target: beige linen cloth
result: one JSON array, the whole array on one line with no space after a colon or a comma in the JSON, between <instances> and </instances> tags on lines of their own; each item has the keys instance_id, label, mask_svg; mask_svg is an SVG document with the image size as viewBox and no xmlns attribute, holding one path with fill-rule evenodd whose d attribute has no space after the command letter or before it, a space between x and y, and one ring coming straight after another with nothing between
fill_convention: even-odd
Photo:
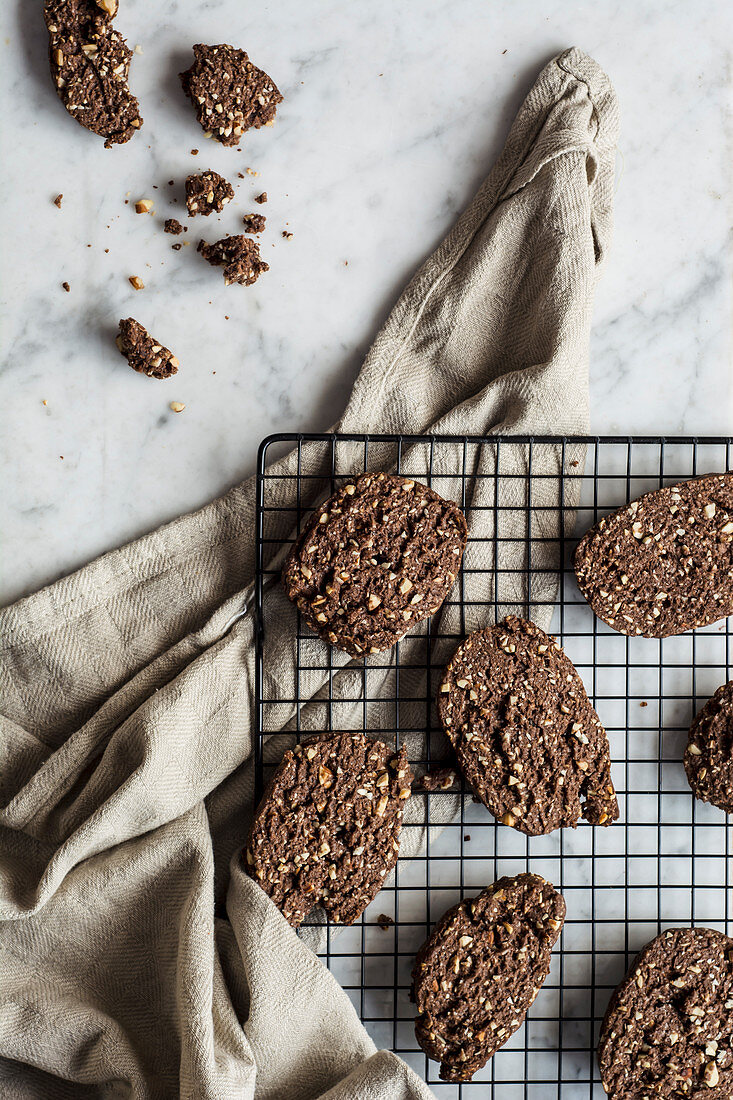
<instances>
[{"instance_id":1,"label":"beige linen cloth","mask_svg":"<svg viewBox=\"0 0 733 1100\"><path fill-rule=\"evenodd\" d=\"M433 1095L419 1077L391 1052L376 1051L345 994L307 945L318 941L317 927L297 936L240 867L239 854L252 808L254 625L250 606L254 568L254 484L251 479L211 504L97 561L2 612L2 721L0 735L0 1094L3 1098L167 1097L276 1100L399 1100ZM610 241L617 109L613 87L594 61L573 48L544 67L517 116L499 160L469 208L403 293L365 361L339 428L343 431L425 433L573 433L587 431L589 331L595 284ZM276 588L267 593L270 624L266 677L286 694L293 678L293 611ZM345 698L362 677L358 666L335 654L332 692ZM473 579L479 591L506 604L532 600L519 583L494 593L488 572ZM476 537L489 521L470 509L489 492L484 485L469 496L469 526ZM268 482L277 501L293 506L294 483ZM488 444L474 452L475 469L492 469L496 453ZM553 594L557 562L550 551L544 592ZM425 465L419 446L405 456L405 469ZM551 450L543 467L559 475L559 456ZM277 538L290 537L292 516L285 512ZM328 469L316 448L308 472ZM488 549L477 549L474 564L492 565ZM325 684L316 675L308 690L317 699ZM421 824L421 800L413 797L412 820ZM215 917L215 898L226 904L226 917ZM292 710L284 709L280 729L292 724ZM535 616L546 624L550 611L543 603ZM274 469L294 472L292 456ZM513 460L526 469L522 450Z\"/></svg>"}]
</instances>

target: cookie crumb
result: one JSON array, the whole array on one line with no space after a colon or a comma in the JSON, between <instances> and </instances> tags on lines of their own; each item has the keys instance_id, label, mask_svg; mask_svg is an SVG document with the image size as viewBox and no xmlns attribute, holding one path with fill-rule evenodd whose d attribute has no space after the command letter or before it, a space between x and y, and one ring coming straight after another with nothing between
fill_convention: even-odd
<instances>
[{"instance_id":1,"label":"cookie crumb","mask_svg":"<svg viewBox=\"0 0 733 1100\"><path fill-rule=\"evenodd\" d=\"M118 350L127 360L133 370L158 379L166 379L177 373L179 362L172 352L154 339L138 321L133 318L127 318L119 321L119 333L116 339Z\"/></svg>"},{"instance_id":2,"label":"cookie crumb","mask_svg":"<svg viewBox=\"0 0 733 1100\"><path fill-rule=\"evenodd\" d=\"M264 230L266 222L265 216L260 214L250 213L243 216L242 220L245 228L245 232L251 234L259 234Z\"/></svg>"},{"instance_id":3,"label":"cookie crumb","mask_svg":"<svg viewBox=\"0 0 733 1100\"><path fill-rule=\"evenodd\" d=\"M70 288L70 284L66 281L65 280L62 284L63 289L67 292L70 292L71 286Z\"/></svg>"},{"instance_id":4,"label":"cookie crumb","mask_svg":"<svg viewBox=\"0 0 733 1100\"><path fill-rule=\"evenodd\" d=\"M295 235L291 232L283 230L282 233L282 237L287 240L291 240L293 237Z\"/></svg>"},{"instance_id":5,"label":"cookie crumb","mask_svg":"<svg viewBox=\"0 0 733 1100\"><path fill-rule=\"evenodd\" d=\"M198 250L206 261L215 266L224 267L224 281L227 286L234 284L251 285L256 281L261 273L269 270L269 266L260 256L258 243L242 235L226 236L211 246L202 240L198 246Z\"/></svg>"},{"instance_id":6,"label":"cookie crumb","mask_svg":"<svg viewBox=\"0 0 733 1100\"><path fill-rule=\"evenodd\" d=\"M172 249L176 251L180 251L182 249L183 245L184 244L180 242L178 243L174 243L171 247ZM189 242L184 242L184 243L188 243Z\"/></svg>"},{"instance_id":7,"label":"cookie crumb","mask_svg":"<svg viewBox=\"0 0 733 1100\"><path fill-rule=\"evenodd\" d=\"M649 704L645 701L641 701L639 704L640 707L643 708L647 707L648 705Z\"/></svg>"},{"instance_id":8,"label":"cookie crumb","mask_svg":"<svg viewBox=\"0 0 733 1100\"><path fill-rule=\"evenodd\" d=\"M173 412L178 413L182 412L186 407L184 403L176 401L170 403L170 408Z\"/></svg>"},{"instance_id":9,"label":"cookie crumb","mask_svg":"<svg viewBox=\"0 0 733 1100\"><path fill-rule=\"evenodd\" d=\"M437 767L429 770L423 775L415 780L413 787L413 791L420 792L425 792L444 791L452 789L457 777L455 769L448 767Z\"/></svg>"},{"instance_id":10,"label":"cookie crumb","mask_svg":"<svg viewBox=\"0 0 733 1100\"><path fill-rule=\"evenodd\" d=\"M266 203L268 200L267 192L262 192L260 195L255 197L254 201L260 204Z\"/></svg>"},{"instance_id":11,"label":"cookie crumb","mask_svg":"<svg viewBox=\"0 0 733 1100\"><path fill-rule=\"evenodd\" d=\"M165 221L164 230L166 233L174 235L179 235L183 233L183 226L176 218L170 218Z\"/></svg>"},{"instance_id":12,"label":"cookie crumb","mask_svg":"<svg viewBox=\"0 0 733 1100\"><path fill-rule=\"evenodd\" d=\"M197 148L195 148L190 150L190 154L193 155L198 155L199 151Z\"/></svg>"},{"instance_id":13,"label":"cookie crumb","mask_svg":"<svg viewBox=\"0 0 733 1100\"><path fill-rule=\"evenodd\" d=\"M230 183L218 173L212 170L188 176L185 182L186 202L189 217L200 215L208 216L213 212L220 213L226 204L234 198L234 191Z\"/></svg>"},{"instance_id":14,"label":"cookie crumb","mask_svg":"<svg viewBox=\"0 0 733 1100\"><path fill-rule=\"evenodd\" d=\"M382 930L386 931L396 923L393 918L385 914L380 914L377 918L376 922Z\"/></svg>"},{"instance_id":15,"label":"cookie crumb","mask_svg":"<svg viewBox=\"0 0 733 1100\"><path fill-rule=\"evenodd\" d=\"M144 284L141 278L137 276L129 277L129 281L132 286L135 290L140 290L144 289Z\"/></svg>"},{"instance_id":16,"label":"cookie crumb","mask_svg":"<svg viewBox=\"0 0 733 1100\"><path fill-rule=\"evenodd\" d=\"M254 176L252 177L257 177L259 174L259 172L250 167L247 167L246 170L247 175Z\"/></svg>"},{"instance_id":17,"label":"cookie crumb","mask_svg":"<svg viewBox=\"0 0 733 1100\"><path fill-rule=\"evenodd\" d=\"M59 193L54 199L53 202L56 207L60 209L62 205L63 197L63 193Z\"/></svg>"}]
</instances>

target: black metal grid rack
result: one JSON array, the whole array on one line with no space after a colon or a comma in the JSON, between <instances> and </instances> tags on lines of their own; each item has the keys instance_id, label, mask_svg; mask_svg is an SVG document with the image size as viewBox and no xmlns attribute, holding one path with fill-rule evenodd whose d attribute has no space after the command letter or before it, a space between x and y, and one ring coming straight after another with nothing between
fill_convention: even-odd
<instances>
[{"instance_id":1,"label":"black metal grid rack","mask_svg":"<svg viewBox=\"0 0 733 1100\"><path fill-rule=\"evenodd\" d=\"M360 921L349 929L323 928L318 952L345 989L378 1046L393 1049L418 1071L440 1098L516 1100L594 1100L603 1096L594 1056L600 1023L612 990L641 946L666 926L702 924L733 934L733 823L723 812L693 799L681 763L691 717L716 688L731 677L731 633L728 621L664 641L620 636L596 618L576 588L571 558L577 539L604 514L656 487L731 467L732 438L431 437L307 435L277 435L264 441L259 454L257 514L257 768L259 787L282 750L277 734L284 724L298 738L315 729L363 728L419 746L411 761L418 772L437 762L447 748L433 706L434 693L446 659L466 630L489 624L510 611L552 619L550 627L574 662L608 732L621 817L611 828L580 827L532 839L498 823L467 792L423 794L414 820L403 827L403 851L416 828L426 843L403 860ZM387 653L350 663L315 639L288 602L272 593L283 553L319 502L355 473L382 468L409 474L465 507L471 535L461 575L441 612ZM568 915L548 979L523 1025L470 1084L446 1085L415 1042L409 984L414 953L445 910L463 896L476 894L498 876L532 870L551 880L566 898ZM271 650L283 628L294 637L294 680L286 686L267 677ZM293 447L291 458L270 469L274 457ZM384 930L376 921L382 913L396 922ZM315 704L305 705L320 684Z\"/></svg>"}]
</instances>

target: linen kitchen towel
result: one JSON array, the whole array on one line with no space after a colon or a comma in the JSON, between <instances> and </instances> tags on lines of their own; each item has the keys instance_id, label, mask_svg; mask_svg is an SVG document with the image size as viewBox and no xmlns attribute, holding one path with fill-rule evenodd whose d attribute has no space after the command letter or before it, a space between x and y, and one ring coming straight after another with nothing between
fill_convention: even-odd
<instances>
[{"instance_id":1,"label":"linen kitchen towel","mask_svg":"<svg viewBox=\"0 0 733 1100\"><path fill-rule=\"evenodd\" d=\"M296 935L260 889L242 873L238 856L252 810L254 627L252 612L255 488L253 478L210 505L100 559L0 614L2 710L0 733L0 1094L11 1099L103 1097L289 1100L429 1098L428 1087L396 1055L376 1051L345 994L307 946L317 942L317 927ZM571 48L546 65L519 111L499 160L467 211L406 288L368 354L339 427L342 431L428 434L581 433L587 430L589 334L594 290L610 241L618 106L608 78L588 56ZM294 676L294 612L277 588L267 593L269 621L279 624L265 674L283 684L283 699ZM493 597L528 607L540 625L548 625L546 601L524 591L521 580ZM488 490L471 486L467 502L470 533L484 535L487 511L473 511ZM557 520L549 522L545 593L555 593ZM333 692L359 673L343 654L334 655ZM475 549L476 585L491 586L491 551ZM477 450L474 469L491 469L498 453L488 443ZM284 507L293 506L294 482L270 482ZM544 458L544 471L563 477L559 451ZM402 469L425 467L419 446L405 456ZM326 472L325 459L316 451L308 460L310 473ZM294 473L296 460L289 455L271 472ZM510 460L526 471L525 450L518 448ZM425 809L415 797L410 812L418 822ZM281 729L288 730L294 714L284 711ZM277 537L292 537L286 517Z\"/></svg>"}]
</instances>

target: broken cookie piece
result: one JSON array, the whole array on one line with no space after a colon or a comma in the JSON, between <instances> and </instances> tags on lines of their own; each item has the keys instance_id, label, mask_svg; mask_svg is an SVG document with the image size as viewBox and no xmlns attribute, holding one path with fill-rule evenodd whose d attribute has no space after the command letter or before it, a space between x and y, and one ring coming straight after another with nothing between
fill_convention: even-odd
<instances>
[{"instance_id":1,"label":"broken cookie piece","mask_svg":"<svg viewBox=\"0 0 733 1100\"><path fill-rule=\"evenodd\" d=\"M257 234L263 232L266 222L265 216L260 214L251 213L243 216L243 222L246 233Z\"/></svg>"},{"instance_id":2,"label":"broken cookie piece","mask_svg":"<svg viewBox=\"0 0 733 1100\"><path fill-rule=\"evenodd\" d=\"M165 221L164 227L164 231L169 234L178 235L183 234L184 228L178 220L174 218L170 218Z\"/></svg>"},{"instance_id":3,"label":"broken cookie piece","mask_svg":"<svg viewBox=\"0 0 733 1100\"><path fill-rule=\"evenodd\" d=\"M273 124L277 105L284 99L270 77L251 62L246 52L226 44L213 45L195 44L193 48L195 61L191 68L180 74L182 87L196 109L198 121L206 133L227 146L236 146L245 130Z\"/></svg>"},{"instance_id":4,"label":"broken cookie piece","mask_svg":"<svg viewBox=\"0 0 733 1100\"><path fill-rule=\"evenodd\" d=\"M188 176L185 183L186 199L188 215L192 217L199 214L207 216L213 212L220 213L225 205L233 199L234 193L232 186L226 179L212 169L205 172Z\"/></svg>"},{"instance_id":5,"label":"broken cookie piece","mask_svg":"<svg viewBox=\"0 0 733 1100\"><path fill-rule=\"evenodd\" d=\"M112 22L118 11L118 0L44 0L44 17L49 34L49 53L52 78L59 96L67 111L84 127L105 138L105 147L127 142L142 125L137 98L132 95L127 84L132 53L125 40L113 27Z\"/></svg>"},{"instance_id":6,"label":"broken cookie piece","mask_svg":"<svg viewBox=\"0 0 733 1100\"><path fill-rule=\"evenodd\" d=\"M233 284L252 285L262 272L269 270L269 265L261 259L258 243L242 235L226 236L212 245L200 240L198 250L206 261L215 266L224 267L224 279L227 286Z\"/></svg>"},{"instance_id":7,"label":"broken cookie piece","mask_svg":"<svg viewBox=\"0 0 733 1100\"><path fill-rule=\"evenodd\" d=\"M179 362L170 350L154 340L142 325L132 317L119 321L119 333L116 339L117 347L135 371L160 379L166 379L177 373Z\"/></svg>"}]
</instances>

